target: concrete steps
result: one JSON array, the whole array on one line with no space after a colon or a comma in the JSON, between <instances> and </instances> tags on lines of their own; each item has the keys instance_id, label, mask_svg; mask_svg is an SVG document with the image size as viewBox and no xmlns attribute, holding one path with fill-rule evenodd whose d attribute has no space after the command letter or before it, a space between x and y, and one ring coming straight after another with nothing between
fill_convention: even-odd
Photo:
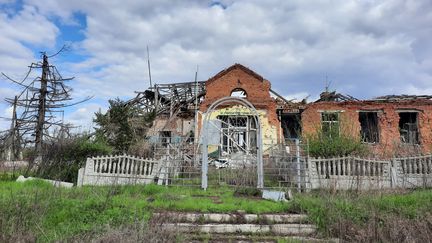
<instances>
[{"instance_id":1,"label":"concrete steps","mask_svg":"<svg viewBox=\"0 0 432 243\"><path fill-rule=\"evenodd\" d=\"M160 223L160 226L165 230L180 232L189 234L193 239L200 240L204 239L213 242L276 242L281 239L296 240L304 241L305 239L312 242L321 240L310 238L316 235L317 227L307 222L307 215L301 214L263 214L259 215L255 214L237 213L232 214L216 213L189 213L163 212L163 213L153 213L153 219Z\"/></svg>"},{"instance_id":2,"label":"concrete steps","mask_svg":"<svg viewBox=\"0 0 432 243\"><path fill-rule=\"evenodd\" d=\"M154 213L153 216L156 217L162 217L169 218L171 222L183 222L198 223L202 222L223 223L233 222L242 223L263 223L267 222L276 223L303 223L307 222L307 215L303 214L263 214L259 215L255 214L235 213L236 214L214 213L186 213L168 212L163 213Z\"/></svg>"},{"instance_id":3,"label":"concrete steps","mask_svg":"<svg viewBox=\"0 0 432 243\"><path fill-rule=\"evenodd\" d=\"M254 234L261 234L284 235L310 235L316 232L316 228L312 225L292 224L276 224L270 225L248 224L215 224L217 223L208 224L182 223L166 223L162 225L167 229L175 229L181 232L198 233L223 234L227 233Z\"/></svg>"}]
</instances>

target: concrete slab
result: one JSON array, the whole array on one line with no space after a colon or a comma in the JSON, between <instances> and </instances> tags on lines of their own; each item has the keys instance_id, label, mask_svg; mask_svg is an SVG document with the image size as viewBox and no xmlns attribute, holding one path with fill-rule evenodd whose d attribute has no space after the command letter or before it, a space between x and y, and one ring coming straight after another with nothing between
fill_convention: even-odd
<instances>
[{"instance_id":1,"label":"concrete slab","mask_svg":"<svg viewBox=\"0 0 432 243\"><path fill-rule=\"evenodd\" d=\"M286 197L286 193L282 191L267 190L263 189L265 190L262 190L262 198L275 201L287 201Z\"/></svg>"},{"instance_id":2,"label":"concrete slab","mask_svg":"<svg viewBox=\"0 0 432 243\"><path fill-rule=\"evenodd\" d=\"M39 178L30 177L26 178L24 176L20 175L17 179L16 181L19 182L23 182L31 180L42 180L47 182L50 183L56 187L60 187L71 188L73 187L73 183L66 182L60 181L51 180Z\"/></svg>"},{"instance_id":3,"label":"concrete slab","mask_svg":"<svg viewBox=\"0 0 432 243\"><path fill-rule=\"evenodd\" d=\"M165 223L161 226L168 230L193 233L214 233L218 234L229 233L259 234L265 234L288 235L310 235L316 232L316 227L312 225L306 224L284 224L270 225L248 224L204 224L182 223Z\"/></svg>"},{"instance_id":4,"label":"concrete slab","mask_svg":"<svg viewBox=\"0 0 432 243\"><path fill-rule=\"evenodd\" d=\"M223 223L232 222L255 223L261 222L276 223L301 223L307 221L307 215L303 214L259 214L261 215L253 214L235 214L213 213L186 213L168 212L166 213L154 213L152 217L163 217L167 218L171 221L175 222L204 223Z\"/></svg>"}]
</instances>

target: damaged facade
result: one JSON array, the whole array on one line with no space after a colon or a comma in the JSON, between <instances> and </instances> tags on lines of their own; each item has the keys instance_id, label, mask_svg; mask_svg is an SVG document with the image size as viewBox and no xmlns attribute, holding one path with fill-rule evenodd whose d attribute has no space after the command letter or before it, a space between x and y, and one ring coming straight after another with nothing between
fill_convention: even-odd
<instances>
[{"instance_id":1,"label":"damaged facade","mask_svg":"<svg viewBox=\"0 0 432 243\"><path fill-rule=\"evenodd\" d=\"M136 98L130 100L129 104L139 106L143 112L155 112L156 117L147 134L151 141L163 141L168 144L184 141L198 142L202 124L202 118L212 104L220 98L233 96L245 98L254 106L260 117L264 153L275 144L283 144L289 140L306 137L320 131L335 133L344 133L360 139L370 147L374 155L386 157L416 153L429 153L432 149L432 96L388 96L367 100L358 100L350 96L327 92L322 93L320 99L312 103L288 101L271 89L271 83L255 72L239 64L235 64L212 77L206 81L155 85L148 90L138 93ZM257 125L252 118L253 114L249 109L233 104L226 104L211 113L211 120L219 120L210 133L209 151L216 152L220 155L234 153L243 147L256 147L256 133Z\"/></svg>"},{"instance_id":2,"label":"damaged facade","mask_svg":"<svg viewBox=\"0 0 432 243\"><path fill-rule=\"evenodd\" d=\"M302 127L305 134L311 134L316 132L318 128L331 127L328 129L335 128L338 132L360 138L364 143L368 144L373 155L383 157L400 156L414 154L424 154L432 152L432 96L410 96L404 95L396 96L385 96L363 101L352 99L337 100L332 98L321 99L316 102L308 104L307 108L302 114ZM327 125L324 123L330 123L333 125Z\"/></svg>"}]
</instances>

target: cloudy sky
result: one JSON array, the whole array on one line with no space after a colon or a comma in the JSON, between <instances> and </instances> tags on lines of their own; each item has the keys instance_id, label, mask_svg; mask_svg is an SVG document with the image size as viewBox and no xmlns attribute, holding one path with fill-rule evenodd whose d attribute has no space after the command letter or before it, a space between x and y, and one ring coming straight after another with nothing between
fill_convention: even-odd
<instances>
[{"instance_id":1,"label":"cloudy sky","mask_svg":"<svg viewBox=\"0 0 432 243\"><path fill-rule=\"evenodd\" d=\"M92 114L99 109L106 109L108 99L118 97L125 99L131 98L136 90L145 90L149 85L147 64L146 45L150 47L152 82L163 83L192 81L198 64L198 79L205 80L234 63L240 63L254 70L272 82L272 87L285 97L301 99L308 96L313 100L325 88L326 78L331 82L330 88L360 98L368 98L389 94L432 94L432 0L401 1L345 0L306 1L302 0L257 0L253 1L233 0L220 1L192 0L188 1L164 0L129 1L85 0L0 0L0 71L16 79L23 78L30 63L38 60L40 51L54 53L66 43L71 50L50 60L59 68L63 75L76 77L70 84L74 90L73 96L78 100L91 94L95 98L66 112L66 119L80 125L85 129L91 127ZM0 116L10 116L11 110L2 99L16 94L20 88L0 77ZM9 127L9 121L0 120L0 130Z\"/></svg>"}]
</instances>

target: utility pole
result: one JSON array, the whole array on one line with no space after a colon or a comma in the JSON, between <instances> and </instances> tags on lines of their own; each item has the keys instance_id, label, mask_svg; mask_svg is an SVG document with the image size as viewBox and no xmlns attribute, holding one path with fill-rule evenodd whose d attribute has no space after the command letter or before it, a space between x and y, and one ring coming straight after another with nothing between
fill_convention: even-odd
<instances>
[{"instance_id":1,"label":"utility pole","mask_svg":"<svg viewBox=\"0 0 432 243\"><path fill-rule=\"evenodd\" d=\"M147 55L148 67L149 83L150 84L149 87L152 87L152 83L151 72L150 62L149 49L147 44Z\"/></svg>"},{"instance_id":2,"label":"utility pole","mask_svg":"<svg viewBox=\"0 0 432 243\"><path fill-rule=\"evenodd\" d=\"M16 95L14 98L13 110L12 119L12 142L12 154L15 160L16 159L19 157L20 148L18 131L17 126L17 117L16 110L17 106L18 98Z\"/></svg>"},{"instance_id":3,"label":"utility pole","mask_svg":"<svg viewBox=\"0 0 432 243\"><path fill-rule=\"evenodd\" d=\"M13 102L12 121L11 119L10 136L9 135L10 142L10 146L9 151L7 156L7 160L15 160L18 158L19 152L19 143L17 133L17 119L16 110L18 99L16 95Z\"/></svg>"},{"instance_id":4,"label":"utility pole","mask_svg":"<svg viewBox=\"0 0 432 243\"><path fill-rule=\"evenodd\" d=\"M41 79L41 87L39 91L39 97L37 121L35 132L35 148L37 156L35 161L36 165L42 158L42 149L44 129L45 120L46 104L47 87L48 83L47 79L47 75L49 71L48 69L49 67L48 58L44 52L43 54L42 72Z\"/></svg>"},{"instance_id":5,"label":"utility pole","mask_svg":"<svg viewBox=\"0 0 432 243\"><path fill-rule=\"evenodd\" d=\"M199 93L198 86L197 76L198 74L199 67L197 64L197 68L195 74L195 109L194 126L194 139L195 145L197 142L197 138L196 140L197 135L197 131L198 125L197 127L198 119L198 91Z\"/></svg>"},{"instance_id":6,"label":"utility pole","mask_svg":"<svg viewBox=\"0 0 432 243\"><path fill-rule=\"evenodd\" d=\"M59 121L57 115L63 108L72 106L89 100L92 97L88 97L81 101L73 103L69 103L72 99L70 95L72 89L64 83L74 78L63 78L55 66L50 64L48 59L57 55L65 49L63 48L54 55L49 56L43 51L41 55L41 61L30 64L28 73L22 81L17 81L2 73L3 76L12 82L19 85L22 89L21 93L15 99L5 98L7 102L14 106L13 128L15 148L17 154L22 144L30 144L34 146L36 158L30 164L30 168L34 165L39 166L42 161L43 149L46 140L59 139L50 135L50 132L56 131L55 128L60 127L60 131L66 127L63 119ZM29 80L30 74L37 69L39 74L33 80ZM19 111L19 115L15 114Z\"/></svg>"},{"instance_id":7,"label":"utility pole","mask_svg":"<svg viewBox=\"0 0 432 243\"><path fill-rule=\"evenodd\" d=\"M195 74L195 107L194 126L194 142L193 146L194 150L194 165L197 165L198 163L198 158L197 154L198 150L198 141L197 136L199 131L198 130L198 91L199 93L198 86L198 82L197 78L199 67L197 64L197 68Z\"/></svg>"}]
</instances>

